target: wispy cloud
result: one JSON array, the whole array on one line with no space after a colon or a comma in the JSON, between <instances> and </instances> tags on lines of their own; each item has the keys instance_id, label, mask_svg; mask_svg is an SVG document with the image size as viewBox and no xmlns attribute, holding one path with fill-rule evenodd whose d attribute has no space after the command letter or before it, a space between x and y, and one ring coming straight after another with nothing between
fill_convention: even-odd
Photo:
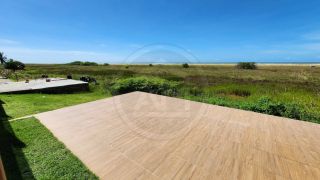
<instances>
[{"instance_id":1,"label":"wispy cloud","mask_svg":"<svg viewBox=\"0 0 320 180\"><path fill-rule=\"evenodd\" d=\"M0 45L15 45L22 44L18 41L7 39L1 39L0 37Z\"/></svg>"},{"instance_id":2,"label":"wispy cloud","mask_svg":"<svg viewBox=\"0 0 320 180\"><path fill-rule=\"evenodd\" d=\"M305 34L302 36L304 40L306 40L319 41L320 39L320 31L315 31L317 32L313 32Z\"/></svg>"},{"instance_id":3,"label":"wispy cloud","mask_svg":"<svg viewBox=\"0 0 320 180\"><path fill-rule=\"evenodd\" d=\"M294 42L286 42L275 44L269 46L265 49L260 52L264 54L269 54L273 55L278 54L289 54L293 55L312 54L320 54L320 31L312 31L314 32L304 33L306 34L301 34L300 40L293 43Z\"/></svg>"},{"instance_id":4,"label":"wispy cloud","mask_svg":"<svg viewBox=\"0 0 320 180\"><path fill-rule=\"evenodd\" d=\"M114 61L120 59L116 56L111 54L98 52L89 51L73 50L63 50L43 49L39 49L8 47L1 47L0 45L0 49L5 52L8 57L11 58L18 59L22 60L27 63L63 63L74 60L84 60L100 62L107 62Z\"/></svg>"},{"instance_id":5,"label":"wispy cloud","mask_svg":"<svg viewBox=\"0 0 320 180\"><path fill-rule=\"evenodd\" d=\"M317 51L319 51L320 54L320 43L305 43L307 44L302 44L301 47L302 48L306 50Z\"/></svg>"},{"instance_id":6,"label":"wispy cloud","mask_svg":"<svg viewBox=\"0 0 320 180\"><path fill-rule=\"evenodd\" d=\"M128 45L129 47L137 49L138 48L142 48L143 46L144 45L133 43Z\"/></svg>"},{"instance_id":7,"label":"wispy cloud","mask_svg":"<svg viewBox=\"0 0 320 180\"><path fill-rule=\"evenodd\" d=\"M267 50L262 50L261 53L266 54L281 54L288 53L288 51L286 50L273 49L269 49Z\"/></svg>"},{"instance_id":8,"label":"wispy cloud","mask_svg":"<svg viewBox=\"0 0 320 180\"><path fill-rule=\"evenodd\" d=\"M98 44L98 46L103 47L107 47L107 44L103 43L99 43L101 44Z\"/></svg>"},{"instance_id":9,"label":"wispy cloud","mask_svg":"<svg viewBox=\"0 0 320 180\"><path fill-rule=\"evenodd\" d=\"M269 55L280 56L287 55L299 57L302 56L306 56L310 57L313 56L316 58L318 58L319 57L314 55L320 54L320 43L316 42L300 42L302 43L292 44L290 43L274 45L266 48L265 49L260 51L261 54L269 56Z\"/></svg>"}]
</instances>

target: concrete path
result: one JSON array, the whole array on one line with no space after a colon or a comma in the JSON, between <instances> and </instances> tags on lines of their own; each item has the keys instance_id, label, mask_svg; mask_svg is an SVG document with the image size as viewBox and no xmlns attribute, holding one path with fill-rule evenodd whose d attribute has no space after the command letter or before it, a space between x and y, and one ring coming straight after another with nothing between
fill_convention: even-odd
<instances>
[{"instance_id":1,"label":"concrete path","mask_svg":"<svg viewBox=\"0 0 320 180\"><path fill-rule=\"evenodd\" d=\"M4 78L0 76L0 84L3 83L7 82L11 82L11 80L9 79Z\"/></svg>"},{"instance_id":2,"label":"concrete path","mask_svg":"<svg viewBox=\"0 0 320 180\"><path fill-rule=\"evenodd\" d=\"M103 179L129 180L134 179L246 179L320 179L320 125L316 124L223 107L145 93L136 92L35 115L39 120L80 159L86 166Z\"/></svg>"},{"instance_id":3,"label":"concrete path","mask_svg":"<svg viewBox=\"0 0 320 180\"><path fill-rule=\"evenodd\" d=\"M76 80L59 78L50 78L50 82L47 82L46 79L42 79L30 80L28 84L24 81L15 82L11 82L9 81L0 83L0 93L17 93L36 92L41 92L52 91L52 92L56 91L67 92L71 89L77 90L88 89L88 83L86 82Z\"/></svg>"}]
</instances>

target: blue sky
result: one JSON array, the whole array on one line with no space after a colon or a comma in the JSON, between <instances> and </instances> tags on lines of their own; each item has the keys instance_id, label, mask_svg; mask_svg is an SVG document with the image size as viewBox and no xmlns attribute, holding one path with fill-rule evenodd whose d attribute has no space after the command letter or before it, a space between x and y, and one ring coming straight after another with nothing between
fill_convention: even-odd
<instances>
[{"instance_id":1,"label":"blue sky","mask_svg":"<svg viewBox=\"0 0 320 180\"><path fill-rule=\"evenodd\" d=\"M189 53L195 56L199 62L244 61L281 61L298 62L296 61L320 62L320 0L208 0L188 0L159 0L155 1L145 0L93 0L89 1L79 0L1 0L0 33L0 48L8 57L18 59L30 63L61 63L76 60L84 60L115 63L122 62L130 55L146 45L155 44L170 44L184 49ZM157 57L167 58L168 54L157 53Z\"/></svg>"}]
</instances>

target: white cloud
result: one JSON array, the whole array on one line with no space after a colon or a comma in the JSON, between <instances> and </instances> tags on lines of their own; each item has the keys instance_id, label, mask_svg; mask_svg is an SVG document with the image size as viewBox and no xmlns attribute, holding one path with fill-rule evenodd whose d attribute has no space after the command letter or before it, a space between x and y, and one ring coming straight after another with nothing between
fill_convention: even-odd
<instances>
[{"instance_id":1,"label":"white cloud","mask_svg":"<svg viewBox=\"0 0 320 180\"><path fill-rule=\"evenodd\" d=\"M308 33L303 35L303 39L307 40L311 40L316 41L320 40L320 32L310 32L312 33Z\"/></svg>"},{"instance_id":2,"label":"white cloud","mask_svg":"<svg viewBox=\"0 0 320 180\"><path fill-rule=\"evenodd\" d=\"M319 51L320 54L320 43L307 43L302 45L301 46L301 47L307 50L315 51Z\"/></svg>"},{"instance_id":3,"label":"white cloud","mask_svg":"<svg viewBox=\"0 0 320 180\"><path fill-rule=\"evenodd\" d=\"M268 55L277 55L286 54L297 55L316 54L320 54L320 42L303 42L299 43L288 43L273 45L268 47L263 50L260 51L260 53Z\"/></svg>"},{"instance_id":4,"label":"white cloud","mask_svg":"<svg viewBox=\"0 0 320 180\"><path fill-rule=\"evenodd\" d=\"M261 53L266 54L282 54L287 53L289 52L285 50L271 49L269 50L262 50Z\"/></svg>"},{"instance_id":5,"label":"white cloud","mask_svg":"<svg viewBox=\"0 0 320 180\"><path fill-rule=\"evenodd\" d=\"M19 42L14 40L6 39L0 39L0 45L16 45L21 43Z\"/></svg>"},{"instance_id":6,"label":"white cloud","mask_svg":"<svg viewBox=\"0 0 320 180\"><path fill-rule=\"evenodd\" d=\"M91 51L69 50L57 50L41 49L21 48L7 47L3 46L3 47L0 46L1 51L5 52L8 58L18 59L23 61L26 63L63 63L75 60L92 61L101 62L99 63L108 62L115 61L121 59L118 57L107 53L95 52Z\"/></svg>"},{"instance_id":7,"label":"white cloud","mask_svg":"<svg viewBox=\"0 0 320 180\"><path fill-rule=\"evenodd\" d=\"M128 47L135 48L136 49L144 47L142 46L144 45L133 43L128 45L130 46Z\"/></svg>"}]
</instances>

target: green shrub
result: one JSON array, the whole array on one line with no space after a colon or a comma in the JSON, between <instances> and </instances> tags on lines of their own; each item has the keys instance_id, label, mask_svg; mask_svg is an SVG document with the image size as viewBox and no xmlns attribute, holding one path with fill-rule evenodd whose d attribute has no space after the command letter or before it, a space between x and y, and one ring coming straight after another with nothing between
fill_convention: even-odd
<instances>
[{"instance_id":1,"label":"green shrub","mask_svg":"<svg viewBox=\"0 0 320 180\"><path fill-rule=\"evenodd\" d=\"M79 61L74 61L66 64L71 65L76 65L91 66L96 66L99 65L95 62L93 62L85 61L86 62Z\"/></svg>"},{"instance_id":2,"label":"green shrub","mask_svg":"<svg viewBox=\"0 0 320 180\"><path fill-rule=\"evenodd\" d=\"M286 110L282 115L285 117L296 119L300 119L299 120L303 119L303 117L306 113L305 110L296 104L287 104L286 106Z\"/></svg>"},{"instance_id":3,"label":"green shrub","mask_svg":"<svg viewBox=\"0 0 320 180\"><path fill-rule=\"evenodd\" d=\"M257 112L263 113L280 116L283 113L284 109L284 105L281 103L276 103L271 101L271 98L267 97L263 97L259 99L257 103L252 103L251 106L248 107L250 111L251 110Z\"/></svg>"},{"instance_id":4,"label":"green shrub","mask_svg":"<svg viewBox=\"0 0 320 180\"><path fill-rule=\"evenodd\" d=\"M267 114L283 117L291 118L299 120L307 121L311 122L320 123L320 113L308 112L305 107L299 104L291 103L278 102L272 101L270 97L264 97L260 98L257 102L247 102L231 101L223 97L206 96L192 95L195 93L189 92L189 96L184 96L184 98L201 102L204 102L217 105L236 108L241 109Z\"/></svg>"},{"instance_id":5,"label":"green shrub","mask_svg":"<svg viewBox=\"0 0 320 180\"><path fill-rule=\"evenodd\" d=\"M242 69L256 69L257 67L256 68L256 63L254 62L240 62L237 64L237 68Z\"/></svg>"},{"instance_id":6,"label":"green shrub","mask_svg":"<svg viewBox=\"0 0 320 180\"><path fill-rule=\"evenodd\" d=\"M187 63L183 63L182 66L184 68L189 68L189 65Z\"/></svg>"},{"instance_id":7,"label":"green shrub","mask_svg":"<svg viewBox=\"0 0 320 180\"><path fill-rule=\"evenodd\" d=\"M95 62L92 62L86 61L81 64L84 66L96 66L99 65Z\"/></svg>"},{"instance_id":8,"label":"green shrub","mask_svg":"<svg viewBox=\"0 0 320 180\"><path fill-rule=\"evenodd\" d=\"M252 106L248 109L257 112L264 113L272 115L286 117L301 120L303 116L303 114L305 114L304 108L296 104L289 103L277 102L272 101L269 97L261 97L258 102L251 105Z\"/></svg>"},{"instance_id":9,"label":"green shrub","mask_svg":"<svg viewBox=\"0 0 320 180\"><path fill-rule=\"evenodd\" d=\"M203 92L200 88L196 87L192 87L194 88L190 88L188 93L194 96L199 96L203 95Z\"/></svg>"},{"instance_id":10,"label":"green shrub","mask_svg":"<svg viewBox=\"0 0 320 180\"><path fill-rule=\"evenodd\" d=\"M4 70L0 70L0 76L4 77L5 78L10 78L11 74L12 76L12 71L8 69L2 69Z\"/></svg>"},{"instance_id":11,"label":"green shrub","mask_svg":"<svg viewBox=\"0 0 320 180\"><path fill-rule=\"evenodd\" d=\"M18 70L24 70L25 66L25 64L19 61L18 61L11 59L9 61L5 62L4 67L6 69L12 70L14 72Z\"/></svg>"},{"instance_id":12,"label":"green shrub","mask_svg":"<svg viewBox=\"0 0 320 180\"><path fill-rule=\"evenodd\" d=\"M170 81L163 79L155 77L147 77L141 76L143 77L135 77L124 79L120 79L114 82L115 83L111 86L111 90L112 94L122 94L131 92L136 91L141 91L146 92L171 96L175 96L177 93L177 89L178 83L174 81Z\"/></svg>"},{"instance_id":13,"label":"green shrub","mask_svg":"<svg viewBox=\"0 0 320 180\"><path fill-rule=\"evenodd\" d=\"M82 65L83 62L81 61L74 61L66 64L70 65Z\"/></svg>"},{"instance_id":14,"label":"green shrub","mask_svg":"<svg viewBox=\"0 0 320 180\"><path fill-rule=\"evenodd\" d=\"M149 64L150 67L154 66L152 65L154 64Z\"/></svg>"}]
</instances>

